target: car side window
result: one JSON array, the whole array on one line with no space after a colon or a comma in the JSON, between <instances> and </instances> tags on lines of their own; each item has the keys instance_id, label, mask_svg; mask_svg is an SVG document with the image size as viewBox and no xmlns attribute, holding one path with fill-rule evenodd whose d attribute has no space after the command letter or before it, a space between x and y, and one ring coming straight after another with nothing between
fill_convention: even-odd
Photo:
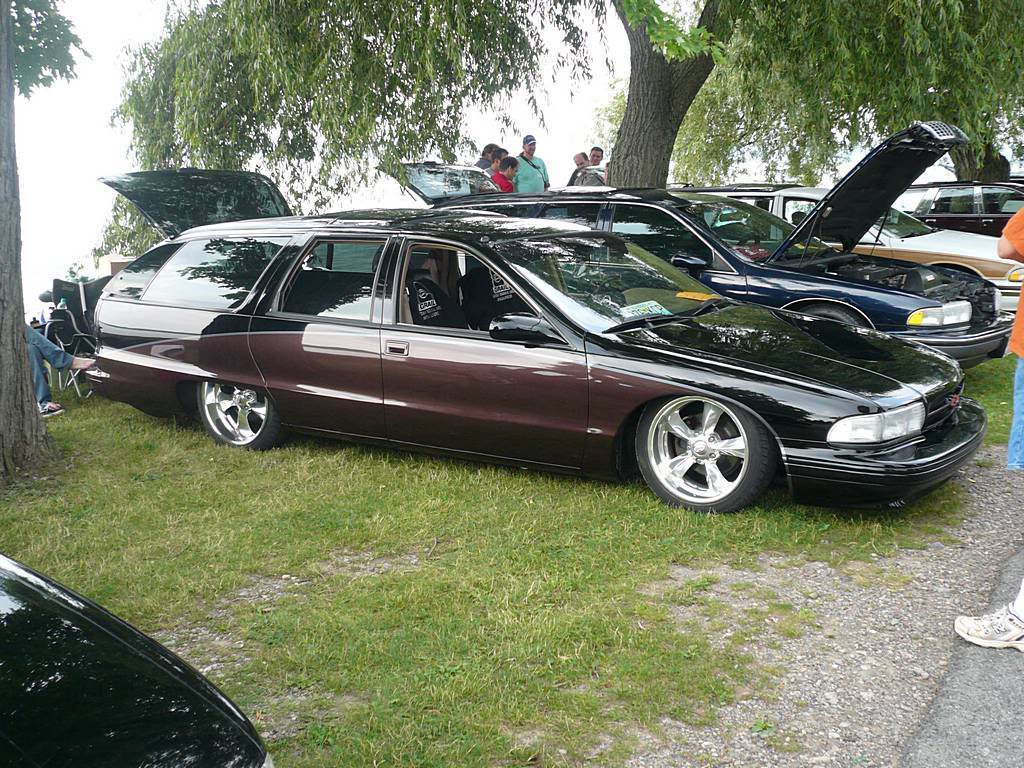
<instances>
[{"instance_id":1,"label":"car side window","mask_svg":"<svg viewBox=\"0 0 1024 768\"><path fill-rule=\"evenodd\" d=\"M423 244L409 246L398 308L400 323L437 328L488 331L493 317L513 313L533 313L528 304L502 276L472 255L456 248Z\"/></svg>"},{"instance_id":2,"label":"car side window","mask_svg":"<svg viewBox=\"0 0 1024 768\"><path fill-rule=\"evenodd\" d=\"M546 206L541 215L543 218L576 223L595 230L598 226L598 217L600 210L600 204L582 203L580 204L563 204Z\"/></svg>"},{"instance_id":3,"label":"car side window","mask_svg":"<svg viewBox=\"0 0 1024 768\"><path fill-rule=\"evenodd\" d=\"M703 256L710 260L715 258L711 248L700 239L695 233L667 213L654 207L631 205L615 205L612 233L613 232L667 261L676 256L684 255Z\"/></svg>"},{"instance_id":4,"label":"car side window","mask_svg":"<svg viewBox=\"0 0 1024 768\"><path fill-rule=\"evenodd\" d=\"M377 267L386 244L386 240L337 241L319 242L303 260L282 305L282 311L314 316L350 320L370 321L373 287Z\"/></svg>"},{"instance_id":5,"label":"car side window","mask_svg":"<svg viewBox=\"0 0 1024 768\"><path fill-rule=\"evenodd\" d=\"M927 189L913 189L908 190L898 197L893 206L896 210L913 215L919 209L931 190Z\"/></svg>"},{"instance_id":6,"label":"car side window","mask_svg":"<svg viewBox=\"0 0 1024 768\"><path fill-rule=\"evenodd\" d=\"M105 290L106 294L125 298L138 299L160 269L182 244L178 243L167 243L156 247L141 255L123 268L110 280Z\"/></svg>"},{"instance_id":7,"label":"car side window","mask_svg":"<svg viewBox=\"0 0 1024 768\"><path fill-rule=\"evenodd\" d=\"M795 226L799 224L814 207L817 202L805 199L784 197L783 212L784 218Z\"/></svg>"},{"instance_id":8,"label":"car side window","mask_svg":"<svg viewBox=\"0 0 1024 768\"><path fill-rule=\"evenodd\" d=\"M974 214L974 187L947 187L939 189L928 213L932 215L957 214Z\"/></svg>"},{"instance_id":9,"label":"car side window","mask_svg":"<svg viewBox=\"0 0 1024 768\"><path fill-rule=\"evenodd\" d=\"M230 309L238 307L245 299L274 256L286 242L288 238L216 238L188 241L179 248L151 282L143 295L144 300L187 306L217 309Z\"/></svg>"},{"instance_id":10,"label":"car side window","mask_svg":"<svg viewBox=\"0 0 1024 768\"><path fill-rule=\"evenodd\" d=\"M1012 214L1024 207L1024 193L1009 187L982 186L982 209L985 214Z\"/></svg>"}]
</instances>

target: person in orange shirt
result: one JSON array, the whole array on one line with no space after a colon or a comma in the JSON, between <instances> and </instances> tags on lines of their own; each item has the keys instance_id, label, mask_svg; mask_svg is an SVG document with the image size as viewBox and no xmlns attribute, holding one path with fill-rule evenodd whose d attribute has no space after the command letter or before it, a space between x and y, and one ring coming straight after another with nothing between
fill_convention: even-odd
<instances>
[{"instance_id":1,"label":"person in orange shirt","mask_svg":"<svg viewBox=\"0 0 1024 768\"><path fill-rule=\"evenodd\" d=\"M994 613L978 617L958 616L954 626L957 633L966 640L980 646L999 648L1014 648L1024 652L1024 581L1015 600ZM1024 291L1022 291L1008 349L1018 357L1014 385L1014 411L1008 447L1007 467L1012 470L1024 470ZM997 243L997 253L1000 258L1015 260L1024 263L1024 208L1008 221Z\"/></svg>"}]
</instances>

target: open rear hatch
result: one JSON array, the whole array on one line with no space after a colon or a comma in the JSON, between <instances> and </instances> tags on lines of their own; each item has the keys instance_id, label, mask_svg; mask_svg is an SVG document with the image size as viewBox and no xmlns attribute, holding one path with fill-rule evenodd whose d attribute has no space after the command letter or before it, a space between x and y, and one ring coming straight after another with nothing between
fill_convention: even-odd
<instances>
[{"instance_id":1,"label":"open rear hatch","mask_svg":"<svg viewBox=\"0 0 1024 768\"><path fill-rule=\"evenodd\" d=\"M497 186L486 173L477 167L449 165L428 161L416 163L404 163L405 179L394 177L407 189L415 194L430 206L449 200L475 194L501 192Z\"/></svg>"},{"instance_id":2,"label":"open rear hatch","mask_svg":"<svg viewBox=\"0 0 1024 768\"><path fill-rule=\"evenodd\" d=\"M171 239L191 228L211 224L242 220L291 216L292 212L276 185L265 176L253 172L187 169L138 172L100 178L101 182L113 188L134 204L144 217Z\"/></svg>"}]
</instances>

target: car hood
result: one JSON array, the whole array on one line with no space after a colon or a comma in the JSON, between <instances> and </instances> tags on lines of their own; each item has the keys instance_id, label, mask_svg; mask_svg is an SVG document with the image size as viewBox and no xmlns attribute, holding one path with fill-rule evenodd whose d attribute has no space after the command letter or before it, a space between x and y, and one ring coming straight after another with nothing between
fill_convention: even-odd
<instances>
[{"instance_id":1,"label":"car hood","mask_svg":"<svg viewBox=\"0 0 1024 768\"><path fill-rule=\"evenodd\" d=\"M243 768L261 766L266 754L250 722L218 689L170 652L93 603L0 554L0 752L16 751L18 765L145 765L154 768L175 768L186 765L213 765Z\"/></svg>"},{"instance_id":2,"label":"car hood","mask_svg":"<svg viewBox=\"0 0 1024 768\"><path fill-rule=\"evenodd\" d=\"M728 361L772 371L791 379L809 380L869 399L884 407L899 405L922 396L928 401L955 388L962 376L956 361L920 345L912 344L885 334L799 313L766 309L749 304L731 303L707 314L624 334L634 343L670 351L687 351L719 357Z\"/></svg>"},{"instance_id":3,"label":"car hood","mask_svg":"<svg viewBox=\"0 0 1024 768\"><path fill-rule=\"evenodd\" d=\"M134 204L146 219L171 239L193 227L233 221L290 216L292 212L276 185L262 174L238 171L186 169L137 172L100 178L101 182L113 188Z\"/></svg>"},{"instance_id":4,"label":"car hood","mask_svg":"<svg viewBox=\"0 0 1024 768\"><path fill-rule=\"evenodd\" d=\"M895 201L919 176L952 148L967 143L967 138L958 128L937 122L917 123L892 136L873 149L822 198L768 260L776 258L793 244L815 236L826 242L839 242L846 251L855 246L876 221L885 214Z\"/></svg>"}]
</instances>

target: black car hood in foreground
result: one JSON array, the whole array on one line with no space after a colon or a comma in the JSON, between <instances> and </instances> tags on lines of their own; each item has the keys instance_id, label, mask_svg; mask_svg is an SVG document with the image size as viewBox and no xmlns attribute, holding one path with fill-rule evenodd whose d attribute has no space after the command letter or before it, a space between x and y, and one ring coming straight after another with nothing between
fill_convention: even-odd
<instances>
[{"instance_id":1,"label":"black car hood in foreground","mask_svg":"<svg viewBox=\"0 0 1024 768\"><path fill-rule=\"evenodd\" d=\"M145 218L170 238L192 228L204 225L252 219L292 216L289 206L274 183L261 174L238 171L186 169L147 171L100 178L101 182L113 188L133 203Z\"/></svg>"},{"instance_id":2,"label":"black car hood in foreground","mask_svg":"<svg viewBox=\"0 0 1024 768\"><path fill-rule=\"evenodd\" d=\"M266 754L250 722L216 688L171 653L98 606L0 554L0 765L82 768L98 767L203 768L249 768L263 765Z\"/></svg>"},{"instance_id":3,"label":"black car hood in foreground","mask_svg":"<svg viewBox=\"0 0 1024 768\"><path fill-rule=\"evenodd\" d=\"M776 258L793 244L815 236L824 241L841 243L845 251L851 249L881 216L887 212L898 197L927 169L953 148L966 143L968 138L957 128L940 122L917 123L892 136L873 149L822 198L768 260Z\"/></svg>"},{"instance_id":4,"label":"black car hood in foreground","mask_svg":"<svg viewBox=\"0 0 1024 768\"><path fill-rule=\"evenodd\" d=\"M810 380L864 397L886 407L903 404L923 395L926 402L957 387L961 376L959 366L947 356L878 332L861 329L834 321L783 311L771 311L759 306L730 302L713 312L625 335L635 343L710 354L737 363L769 369L795 379Z\"/></svg>"}]
</instances>

